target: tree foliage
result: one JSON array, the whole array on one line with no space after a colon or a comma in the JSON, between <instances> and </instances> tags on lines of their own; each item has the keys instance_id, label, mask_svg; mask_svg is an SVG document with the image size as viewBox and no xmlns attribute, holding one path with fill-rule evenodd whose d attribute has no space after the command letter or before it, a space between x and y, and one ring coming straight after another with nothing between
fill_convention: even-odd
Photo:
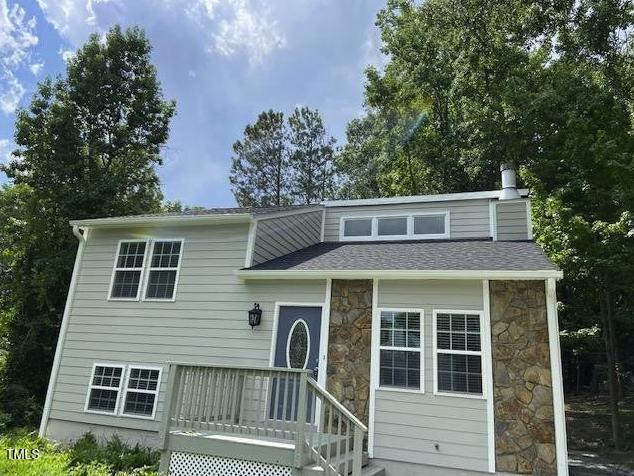
<instances>
[{"instance_id":1,"label":"tree foliage","mask_svg":"<svg viewBox=\"0 0 634 476\"><path fill-rule=\"evenodd\" d=\"M255 123L246 126L242 139L234 142L230 180L234 197L240 206L249 207L261 207L316 203L332 195L334 186L334 175L333 160L335 139L327 135L321 116L317 110L302 107L296 109L286 121L283 113L271 110L260 113Z\"/></svg>"},{"instance_id":2,"label":"tree foliage","mask_svg":"<svg viewBox=\"0 0 634 476\"><path fill-rule=\"evenodd\" d=\"M6 359L1 375L0 402L13 418L12 424L33 423L33 415L25 405L36 408L43 403L77 243L70 231L68 220L142 213L159 209L162 197L155 167L161 164L160 150L167 140L169 123L175 111L175 103L164 101L154 66L150 62L150 45L142 30L135 28L124 31L114 26L102 41L94 34L69 62L64 78L47 79L40 84L29 106L17 113L15 140L18 147L11 162L2 168L14 184L3 189L0 201L0 215L7 216L1 239L6 242L0 265L0 296L6 333L1 345Z\"/></svg>"},{"instance_id":3,"label":"tree foliage","mask_svg":"<svg viewBox=\"0 0 634 476\"><path fill-rule=\"evenodd\" d=\"M498 188L499 164L509 161L522 169L522 178L532 191L536 238L564 271L562 321L569 331L599 325L603 334L617 447L620 439L618 415L619 328L633 303L634 267L634 149L632 124L634 83L634 53L631 35L634 28L634 12L631 0L579 0L484 2L476 0L431 0L421 3L408 0L388 0L377 21L389 61L383 70L368 68L366 90L368 116L349 123L348 141L335 161L343 169L350 169L342 195L355 197ZM362 174L364 156L371 166Z\"/></svg>"}]
</instances>

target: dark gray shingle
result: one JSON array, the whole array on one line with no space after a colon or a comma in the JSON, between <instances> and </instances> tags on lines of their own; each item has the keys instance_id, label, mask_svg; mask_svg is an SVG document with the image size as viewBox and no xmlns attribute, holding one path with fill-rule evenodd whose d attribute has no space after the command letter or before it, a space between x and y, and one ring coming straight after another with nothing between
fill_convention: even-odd
<instances>
[{"instance_id":1,"label":"dark gray shingle","mask_svg":"<svg viewBox=\"0 0 634 476\"><path fill-rule=\"evenodd\" d=\"M451 240L428 240L422 241L340 242L323 242L271 260L252 267L247 270L487 270L514 271L559 270L556 266L548 259L541 248L532 241Z\"/></svg>"}]
</instances>

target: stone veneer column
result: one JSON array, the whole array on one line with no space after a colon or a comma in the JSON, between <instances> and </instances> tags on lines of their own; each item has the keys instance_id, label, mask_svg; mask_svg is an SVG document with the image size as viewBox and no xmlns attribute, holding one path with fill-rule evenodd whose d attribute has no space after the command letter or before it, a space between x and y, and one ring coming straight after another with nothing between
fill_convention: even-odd
<instances>
[{"instance_id":1,"label":"stone veneer column","mask_svg":"<svg viewBox=\"0 0 634 476\"><path fill-rule=\"evenodd\" d=\"M496 461L496 471L526 474L556 475L556 458L552 387L550 367L550 357L544 281L490 281L491 320L495 421Z\"/></svg>"},{"instance_id":2,"label":"stone veneer column","mask_svg":"<svg viewBox=\"0 0 634 476\"><path fill-rule=\"evenodd\" d=\"M368 425L368 412L372 322L372 296L373 284L372 280L333 280L331 293L328 352L327 389L332 395L365 424Z\"/></svg>"}]
</instances>

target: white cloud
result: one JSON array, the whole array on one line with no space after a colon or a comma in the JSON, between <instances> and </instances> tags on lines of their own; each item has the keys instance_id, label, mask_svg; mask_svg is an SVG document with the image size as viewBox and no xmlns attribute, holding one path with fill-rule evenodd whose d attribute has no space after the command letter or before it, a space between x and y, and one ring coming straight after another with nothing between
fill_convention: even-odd
<instances>
[{"instance_id":1,"label":"white cloud","mask_svg":"<svg viewBox=\"0 0 634 476\"><path fill-rule=\"evenodd\" d=\"M94 8L99 4L118 3L118 0L36 0L41 9L47 21L66 39L76 46L85 41L90 33L94 32L98 26L98 16Z\"/></svg>"},{"instance_id":2,"label":"white cloud","mask_svg":"<svg viewBox=\"0 0 634 476\"><path fill-rule=\"evenodd\" d=\"M153 9L162 9L174 15L182 15L191 27L199 27L207 51L226 57L244 53L251 65L257 65L276 50L285 47L286 41L264 0L163 0L158 2L150 2ZM131 10L132 4L125 4L120 0L36 0L47 20L73 47L78 47L94 32L102 33L115 23L127 23L126 8Z\"/></svg>"},{"instance_id":3,"label":"white cloud","mask_svg":"<svg viewBox=\"0 0 634 476\"><path fill-rule=\"evenodd\" d=\"M40 62L38 63L33 63L29 65L29 68L33 75L38 76L44 66L44 62Z\"/></svg>"},{"instance_id":4,"label":"white cloud","mask_svg":"<svg viewBox=\"0 0 634 476\"><path fill-rule=\"evenodd\" d=\"M12 114L18 106L21 99L25 92L25 89L18 79L17 74L18 70L30 63L31 53L32 48L38 43L38 38L35 33L36 21L34 17L27 19L25 10L17 4L9 6L6 0L0 0L0 110L5 114Z\"/></svg>"},{"instance_id":5,"label":"white cloud","mask_svg":"<svg viewBox=\"0 0 634 476\"><path fill-rule=\"evenodd\" d=\"M12 71L6 70L0 77L0 111L7 115L13 114L17 108L21 99L25 92L25 87L21 84Z\"/></svg>"},{"instance_id":6,"label":"white cloud","mask_svg":"<svg viewBox=\"0 0 634 476\"><path fill-rule=\"evenodd\" d=\"M68 60L72 58L76 53L75 50L59 48L58 53L64 61L64 62L68 62Z\"/></svg>"},{"instance_id":7,"label":"white cloud","mask_svg":"<svg viewBox=\"0 0 634 476\"><path fill-rule=\"evenodd\" d=\"M8 163L11 157L11 152L15 149L15 144L9 139L0 139L0 164Z\"/></svg>"},{"instance_id":8,"label":"white cloud","mask_svg":"<svg viewBox=\"0 0 634 476\"><path fill-rule=\"evenodd\" d=\"M270 12L263 6L247 0L228 0L228 5L230 12L229 16L219 21L216 31L213 35L213 49L223 56L231 56L240 51L244 52L252 65L261 64L264 58L276 50L282 48L286 45L286 38L279 32L277 24L271 17Z\"/></svg>"}]
</instances>

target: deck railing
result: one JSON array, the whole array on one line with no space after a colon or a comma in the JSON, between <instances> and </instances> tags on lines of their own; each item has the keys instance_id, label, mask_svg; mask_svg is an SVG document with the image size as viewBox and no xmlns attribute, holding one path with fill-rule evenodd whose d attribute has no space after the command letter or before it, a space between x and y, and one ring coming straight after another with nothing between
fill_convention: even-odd
<instances>
[{"instance_id":1,"label":"deck railing","mask_svg":"<svg viewBox=\"0 0 634 476\"><path fill-rule=\"evenodd\" d=\"M217 366L182 363L170 363L168 384L160 433L161 442L165 450L170 432L192 432L242 435L254 438L288 441L294 443L294 465L298 468L310 463L322 466L325 476L353 475L357 476L361 474L364 435L368 429L339 402L312 379L307 371L298 369L253 367Z\"/></svg>"}]
</instances>

